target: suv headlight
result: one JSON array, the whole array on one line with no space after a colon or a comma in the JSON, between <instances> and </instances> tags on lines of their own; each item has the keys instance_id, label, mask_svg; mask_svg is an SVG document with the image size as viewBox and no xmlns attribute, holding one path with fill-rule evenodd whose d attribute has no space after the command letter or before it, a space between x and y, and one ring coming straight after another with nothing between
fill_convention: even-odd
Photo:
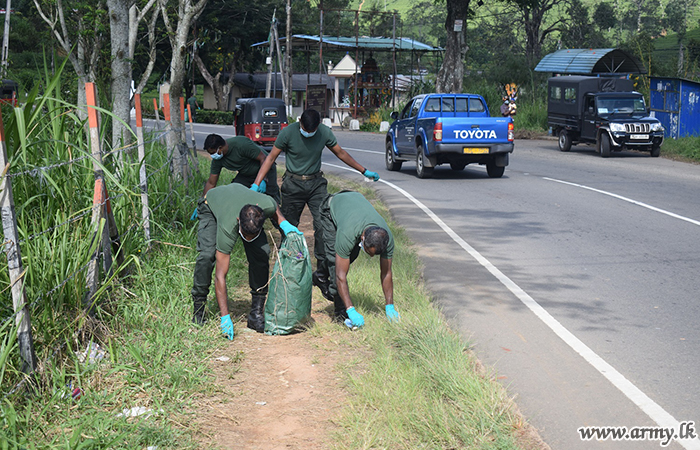
<instances>
[{"instance_id":1,"label":"suv headlight","mask_svg":"<svg viewBox=\"0 0 700 450\"><path fill-rule=\"evenodd\" d=\"M610 123L610 130L613 132L625 132L625 128L624 124L616 123Z\"/></svg>"},{"instance_id":2,"label":"suv headlight","mask_svg":"<svg viewBox=\"0 0 700 450\"><path fill-rule=\"evenodd\" d=\"M650 129L652 131L663 131L664 129L661 123L659 122L655 123L652 123Z\"/></svg>"}]
</instances>

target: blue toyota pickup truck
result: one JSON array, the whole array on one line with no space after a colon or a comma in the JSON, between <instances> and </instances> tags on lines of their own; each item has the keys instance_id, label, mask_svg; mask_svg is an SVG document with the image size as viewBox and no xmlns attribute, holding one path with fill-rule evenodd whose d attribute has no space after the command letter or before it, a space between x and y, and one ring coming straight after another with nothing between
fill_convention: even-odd
<instances>
[{"instance_id":1,"label":"blue toyota pickup truck","mask_svg":"<svg viewBox=\"0 0 700 450\"><path fill-rule=\"evenodd\" d=\"M385 161L387 169L391 171L399 171L404 161L415 161L417 176L422 179L431 177L435 166L448 163L453 170L463 170L466 165L474 163L485 165L489 176L493 178L501 178L509 161L509 155L514 149L514 130L512 117L491 117L487 106L482 96L473 94L432 94L419 95L410 100L400 114L394 111L391 116L394 121L387 132Z\"/></svg>"}]
</instances>

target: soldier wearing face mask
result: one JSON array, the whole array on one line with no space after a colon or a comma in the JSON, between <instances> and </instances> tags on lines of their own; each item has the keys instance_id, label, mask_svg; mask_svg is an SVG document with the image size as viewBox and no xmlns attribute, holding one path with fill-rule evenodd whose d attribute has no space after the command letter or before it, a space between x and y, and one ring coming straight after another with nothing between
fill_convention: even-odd
<instances>
[{"instance_id":1,"label":"soldier wearing face mask","mask_svg":"<svg viewBox=\"0 0 700 450\"><path fill-rule=\"evenodd\" d=\"M343 162L368 178L378 181L379 175L366 169L341 147L330 128L322 124L319 112L313 109L305 109L298 122L291 124L281 131L272 149L263 162L250 189L260 191L266 173L273 165L281 152L285 152L286 169L281 188L281 209L284 216L292 225L298 226L303 209L307 205L313 217L314 241L314 253L317 260L317 266L312 278L313 284L320 288L322 293L327 300L334 301L330 292L329 272L325 256L319 208L327 194L327 182L321 170L321 159L323 151L326 147Z\"/></svg>"},{"instance_id":2,"label":"soldier wearing face mask","mask_svg":"<svg viewBox=\"0 0 700 450\"><path fill-rule=\"evenodd\" d=\"M264 149L245 136L235 136L225 140L219 135L210 133L205 140L204 148L210 155L212 159L209 178L205 184L202 196L203 198L210 189L216 187L222 168L237 172L233 182L250 187L253 183L262 163L267 155ZM271 195L279 204L280 198L277 180L276 166L274 164L266 173L262 188L257 191Z\"/></svg>"}]
</instances>

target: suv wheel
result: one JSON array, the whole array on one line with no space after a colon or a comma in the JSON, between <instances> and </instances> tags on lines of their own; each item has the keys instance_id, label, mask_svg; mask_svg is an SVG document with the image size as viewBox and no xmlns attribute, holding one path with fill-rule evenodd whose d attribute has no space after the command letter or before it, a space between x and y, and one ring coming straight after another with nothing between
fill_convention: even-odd
<instances>
[{"instance_id":1,"label":"suv wheel","mask_svg":"<svg viewBox=\"0 0 700 450\"><path fill-rule=\"evenodd\" d=\"M566 152L570 151L572 144L571 138L570 136L565 129L562 129L559 133L559 137L558 142L560 151L565 152Z\"/></svg>"},{"instance_id":2,"label":"suv wheel","mask_svg":"<svg viewBox=\"0 0 700 450\"><path fill-rule=\"evenodd\" d=\"M599 145L601 157L605 158L609 157L611 152L611 148L610 137L606 132L602 132L599 139Z\"/></svg>"},{"instance_id":3,"label":"suv wheel","mask_svg":"<svg viewBox=\"0 0 700 450\"><path fill-rule=\"evenodd\" d=\"M654 145L653 147L652 145L651 154L650 152L651 157L659 157L661 152L660 150L660 146Z\"/></svg>"}]
</instances>

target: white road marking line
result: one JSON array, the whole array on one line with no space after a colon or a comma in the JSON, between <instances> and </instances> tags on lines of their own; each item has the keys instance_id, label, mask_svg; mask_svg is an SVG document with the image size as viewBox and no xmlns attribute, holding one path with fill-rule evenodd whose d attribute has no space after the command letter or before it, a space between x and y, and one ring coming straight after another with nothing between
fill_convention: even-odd
<instances>
[{"instance_id":1,"label":"white road marking line","mask_svg":"<svg viewBox=\"0 0 700 450\"><path fill-rule=\"evenodd\" d=\"M547 177L543 177L544 180L553 181L559 183L581 188L613 197L663 214L700 226L700 221L699 221L664 210L639 201L634 200L620 195L583 185Z\"/></svg>"},{"instance_id":2,"label":"white road marking line","mask_svg":"<svg viewBox=\"0 0 700 450\"><path fill-rule=\"evenodd\" d=\"M613 367L586 345L543 308L527 293L466 242L425 205L405 190L390 182L381 179L378 181L387 185L403 195L422 210L461 247L504 285L509 290L560 338L590 364L654 421L659 427L679 429L680 422L656 403ZM700 450L700 438L675 441L687 450ZM348 167L324 163L322 164L343 170L356 171Z\"/></svg>"},{"instance_id":3,"label":"white road marking line","mask_svg":"<svg viewBox=\"0 0 700 450\"><path fill-rule=\"evenodd\" d=\"M375 151L369 150L360 149L347 147L343 147L343 149L348 150L356 151L360 152L377 154L384 155L384 152Z\"/></svg>"}]
</instances>

